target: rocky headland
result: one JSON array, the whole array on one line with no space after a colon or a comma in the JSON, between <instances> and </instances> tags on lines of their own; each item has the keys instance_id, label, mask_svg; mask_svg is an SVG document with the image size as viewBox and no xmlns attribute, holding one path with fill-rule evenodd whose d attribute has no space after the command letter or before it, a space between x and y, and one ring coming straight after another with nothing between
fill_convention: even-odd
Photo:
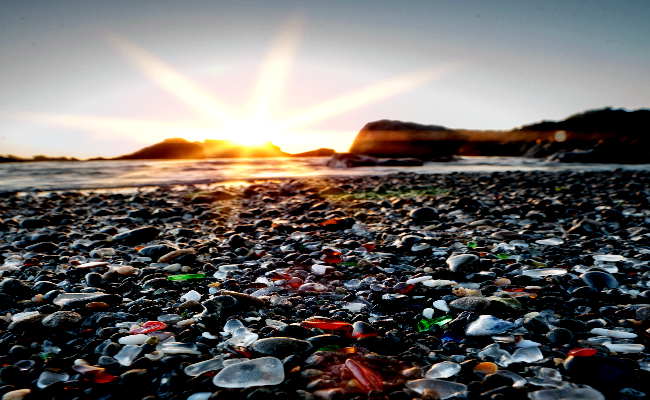
<instances>
[{"instance_id":1,"label":"rocky headland","mask_svg":"<svg viewBox=\"0 0 650 400\"><path fill-rule=\"evenodd\" d=\"M352 154L376 157L415 157L423 160L442 161L451 159L455 156L519 156L541 158L564 162L615 163L646 163L650 161L650 110L627 111L620 109L605 108L577 114L560 121L545 121L505 131L480 131L460 129L451 129L434 125L423 125L407 122L383 120L366 124L356 137L349 151Z\"/></svg>"}]
</instances>

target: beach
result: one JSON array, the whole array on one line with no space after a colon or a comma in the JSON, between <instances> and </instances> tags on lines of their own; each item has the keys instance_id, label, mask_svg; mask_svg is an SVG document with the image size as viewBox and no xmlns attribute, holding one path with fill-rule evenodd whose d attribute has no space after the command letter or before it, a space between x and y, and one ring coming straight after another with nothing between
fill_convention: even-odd
<instances>
[{"instance_id":1,"label":"beach","mask_svg":"<svg viewBox=\"0 0 650 400\"><path fill-rule=\"evenodd\" d=\"M638 399L648 392L650 358L645 351L650 323L649 278L650 242L650 171L629 169L545 171L538 169L481 172L419 173L405 168L378 176L368 172L354 176L256 176L239 179L161 182L131 185L123 191L86 186L14 187L0 196L0 316L1 398L106 399L125 397L139 399L376 399L558 399L563 398Z\"/></svg>"}]
</instances>

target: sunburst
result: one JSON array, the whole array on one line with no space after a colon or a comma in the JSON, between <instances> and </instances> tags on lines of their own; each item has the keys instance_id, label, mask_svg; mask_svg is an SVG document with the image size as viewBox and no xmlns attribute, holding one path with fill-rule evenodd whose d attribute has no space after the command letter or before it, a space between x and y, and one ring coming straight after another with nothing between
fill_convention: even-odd
<instances>
[{"instance_id":1,"label":"sunburst","mask_svg":"<svg viewBox=\"0 0 650 400\"><path fill-rule=\"evenodd\" d=\"M271 141L281 146L285 144L313 146L313 138L319 137L324 139L324 147L335 147L330 144L337 141L350 144L355 132L321 131L310 129L312 124L433 82L459 69L461 63L453 63L408 73L343 95L337 98L307 108L282 121L272 122L270 118L277 105L287 80L300 42L304 25L302 17L293 16L285 25L283 30L273 42L263 63L251 100L246 119L235 118L224 100L205 90L190 79L125 37L112 33L105 34L107 41L141 74L195 110L202 118L184 122L50 113L23 112L10 114L11 118L52 126L85 131L125 134L144 142L154 142L166 137L183 137L189 140L223 139L247 145L257 145ZM306 136L311 143L304 143Z\"/></svg>"}]
</instances>

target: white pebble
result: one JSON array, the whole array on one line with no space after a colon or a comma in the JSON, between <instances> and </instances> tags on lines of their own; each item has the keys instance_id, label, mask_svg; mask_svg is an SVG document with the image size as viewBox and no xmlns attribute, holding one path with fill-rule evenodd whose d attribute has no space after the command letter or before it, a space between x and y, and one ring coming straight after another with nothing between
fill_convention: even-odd
<instances>
[{"instance_id":1,"label":"white pebble","mask_svg":"<svg viewBox=\"0 0 650 400\"><path fill-rule=\"evenodd\" d=\"M193 290L191 290L183 295L182 297L181 295L181 300L186 301L193 300L198 302L201 298L201 296L197 291Z\"/></svg>"},{"instance_id":2,"label":"white pebble","mask_svg":"<svg viewBox=\"0 0 650 400\"><path fill-rule=\"evenodd\" d=\"M627 339L636 338L637 334L629 332L619 331L615 330L611 330L600 328L593 328L590 332L591 334L606 336L614 338L618 338Z\"/></svg>"},{"instance_id":3,"label":"white pebble","mask_svg":"<svg viewBox=\"0 0 650 400\"><path fill-rule=\"evenodd\" d=\"M428 319L432 319L434 314L434 310L431 308L425 308L422 313L423 316Z\"/></svg>"},{"instance_id":4,"label":"white pebble","mask_svg":"<svg viewBox=\"0 0 650 400\"><path fill-rule=\"evenodd\" d=\"M170 272L177 272L181 270L181 264L172 264L163 268L163 270Z\"/></svg>"}]
</instances>

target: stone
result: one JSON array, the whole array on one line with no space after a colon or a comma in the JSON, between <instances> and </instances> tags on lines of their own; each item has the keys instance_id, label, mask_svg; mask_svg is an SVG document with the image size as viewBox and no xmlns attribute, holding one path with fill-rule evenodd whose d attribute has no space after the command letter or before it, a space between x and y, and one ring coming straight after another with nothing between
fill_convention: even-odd
<instances>
[{"instance_id":1,"label":"stone","mask_svg":"<svg viewBox=\"0 0 650 400\"><path fill-rule=\"evenodd\" d=\"M599 291L609 289L617 288L620 285L614 276L606 272L597 271L591 270L579 276L587 285L595 290Z\"/></svg>"},{"instance_id":2,"label":"stone","mask_svg":"<svg viewBox=\"0 0 650 400\"><path fill-rule=\"evenodd\" d=\"M42 320L47 316L43 314L32 314L20 319L13 322L6 329L13 332L30 333L34 334L42 331Z\"/></svg>"},{"instance_id":3,"label":"stone","mask_svg":"<svg viewBox=\"0 0 650 400\"><path fill-rule=\"evenodd\" d=\"M135 245L148 242L153 240L160 234L160 230L152 226L147 226L143 227L134 229L118 234L113 237L113 241L126 245Z\"/></svg>"},{"instance_id":4,"label":"stone","mask_svg":"<svg viewBox=\"0 0 650 400\"><path fill-rule=\"evenodd\" d=\"M464 273L471 272L478 263L476 262L480 259L476 255L470 254L463 254L450 257L446 260L446 264L447 264L450 271L455 272Z\"/></svg>"},{"instance_id":5,"label":"stone","mask_svg":"<svg viewBox=\"0 0 650 400\"><path fill-rule=\"evenodd\" d=\"M468 297L462 297L454 300L449 303L449 307L455 310L466 311L481 312L486 310L490 306L490 302L488 299L481 297L475 297L472 296Z\"/></svg>"},{"instance_id":6,"label":"stone","mask_svg":"<svg viewBox=\"0 0 650 400\"><path fill-rule=\"evenodd\" d=\"M47 316L42 320L42 324L47 327L57 329L57 328L69 330L69 329L73 329L81 323L82 317L81 315L75 312L69 311L58 311Z\"/></svg>"},{"instance_id":7,"label":"stone","mask_svg":"<svg viewBox=\"0 0 650 400\"><path fill-rule=\"evenodd\" d=\"M308 351L312 349L312 344L307 341L299 339L284 337L275 337L273 338L267 338L256 341L253 345L253 350L261 354L282 358L295 354L299 354Z\"/></svg>"},{"instance_id":8,"label":"stone","mask_svg":"<svg viewBox=\"0 0 650 400\"><path fill-rule=\"evenodd\" d=\"M437 212L435 209L428 207L420 207L415 209L414 209L409 212L409 217L417 222L424 222L431 221L437 219Z\"/></svg>"},{"instance_id":9,"label":"stone","mask_svg":"<svg viewBox=\"0 0 650 400\"><path fill-rule=\"evenodd\" d=\"M262 386L277 385L283 382L285 377L284 368L282 363L278 358L272 357L264 357L227 366L216 375L213 379L213 385L226 388L244 388L254 386Z\"/></svg>"},{"instance_id":10,"label":"stone","mask_svg":"<svg viewBox=\"0 0 650 400\"><path fill-rule=\"evenodd\" d=\"M595 355L588 357L578 357L570 356L565 359L564 364L564 368L575 382L587 384L596 388L623 387L632 379L632 372L628 364L623 361L615 358Z\"/></svg>"},{"instance_id":11,"label":"stone","mask_svg":"<svg viewBox=\"0 0 650 400\"><path fill-rule=\"evenodd\" d=\"M557 344L568 344L572 342L573 336L572 332L567 329L563 328L552 328L546 335L550 343Z\"/></svg>"}]
</instances>

